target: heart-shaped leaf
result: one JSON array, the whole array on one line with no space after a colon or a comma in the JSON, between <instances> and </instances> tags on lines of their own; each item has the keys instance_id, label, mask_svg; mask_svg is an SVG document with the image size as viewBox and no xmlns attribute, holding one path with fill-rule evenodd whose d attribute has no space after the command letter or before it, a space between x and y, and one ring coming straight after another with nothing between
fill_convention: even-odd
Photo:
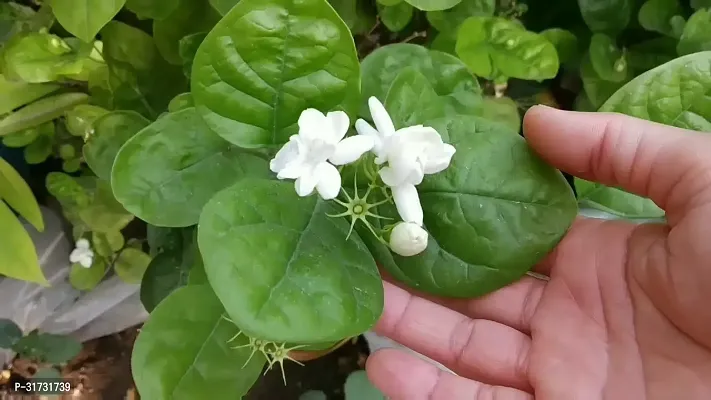
<instances>
[{"instance_id":1,"label":"heart-shaped leaf","mask_svg":"<svg viewBox=\"0 0 711 400\"><path fill-rule=\"evenodd\" d=\"M437 295L457 297L481 296L516 281L547 254L561 239L576 216L577 208L574 195L562 174L544 163L527 145L523 138L501 126L473 117L460 117L455 120L430 121L447 142L453 144L457 150L448 169L437 174L428 176L418 188L424 212L425 228L430 234L427 250L420 254L410 257L400 257L369 236L363 237L379 263L395 277L415 288ZM382 215L391 215L395 210L387 211L389 207L378 211Z\"/></svg>"},{"instance_id":2,"label":"heart-shaped leaf","mask_svg":"<svg viewBox=\"0 0 711 400\"><path fill-rule=\"evenodd\" d=\"M598 76L605 80L615 82L622 82L628 79L628 72L626 56L611 37L599 33L592 36L589 49L590 61L594 69Z\"/></svg>"},{"instance_id":3,"label":"heart-shaped leaf","mask_svg":"<svg viewBox=\"0 0 711 400\"><path fill-rule=\"evenodd\" d=\"M514 78L534 80L541 80L555 77L558 71L559 63L558 57L555 47L542 36L526 30L519 24L507 19L495 17L471 17L464 21L459 29L456 44L456 53L474 74L488 79L507 78Z\"/></svg>"},{"instance_id":4,"label":"heart-shaped leaf","mask_svg":"<svg viewBox=\"0 0 711 400\"><path fill-rule=\"evenodd\" d=\"M248 342L244 335L234 336L240 331L237 327L225 319L224 309L208 285L182 287L175 291L157 306L143 326L134 346L131 363L131 368L136 385L142 398L161 400L206 398L222 398L237 399L245 395L259 375L266 361L263 355L257 351L249 361L251 349L245 346Z\"/></svg>"},{"instance_id":5,"label":"heart-shaped leaf","mask_svg":"<svg viewBox=\"0 0 711 400\"><path fill-rule=\"evenodd\" d=\"M414 8L408 3L403 1L393 6L385 6L378 4L378 13L383 24L392 32L398 32L404 29L412 19Z\"/></svg>"},{"instance_id":6,"label":"heart-shaped leaf","mask_svg":"<svg viewBox=\"0 0 711 400\"><path fill-rule=\"evenodd\" d=\"M87 163L94 173L100 178L109 181L111 177L111 170L115 159L121 147L131 138L142 129L149 125L149 121L141 115L132 111L114 111L97 119L93 124L94 134L90 136L83 148L83 154Z\"/></svg>"},{"instance_id":7,"label":"heart-shaped leaf","mask_svg":"<svg viewBox=\"0 0 711 400\"><path fill-rule=\"evenodd\" d=\"M288 0L242 0L223 18L207 36L198 50L192 69L192 92L198 112L215 132L229 141L243 147L259 147L283 144L298 130L297 121L301 112L310 107L325 111L341 108L352 115L358 107L359 95L359 64L351 32L325 0L306 0L295 2Z\"/></svg>"},{"instance_id":8,"label":"heart-shaped leaf","mask_svg":"<svg viewBox=\"0 0 711 400\"><path fill-rule=\"evenodd\" d=\"M121 149L116 157L112 172L112 186L117 199L131 212L140 218L154 225L180 227L197 223L201 209L214 194L246 175L269 177L269 169L265 161L255 156L244 153L212 132L196 113L194 108L188 108L162 117L129 140Z\"/></svg>"},{"instance_id":9,"label":"heart-shaped leaf","mask_svg":"<svg viewBox=\"0 0 711 400\"><path fill-rule=\"evenodd\" d=\"M382 283L374 261L361 239L354 233L346 240L350 224L343 218L335 219L326 215L339 213L332 202L324 202L316 196L298 197L291 182L245 179L219 193L206 205L200 218L198 241L209 281L233 321L251 335L279 342L312 343L335 341L362 333L374 324L382 311L383 300Z\"/></svg>"},{"instance_id":10,"label":"heart-shaped leaf","mask_svg":"<svg viewBox=\"0 0 711 400\"><path fill-rule=\"evenodd\" d=\"M86 42L91 41L101 29L105 25L118 13L127 0L51 0L52 11L59 22L67 31Z\"/></svg>"}]
</instances>

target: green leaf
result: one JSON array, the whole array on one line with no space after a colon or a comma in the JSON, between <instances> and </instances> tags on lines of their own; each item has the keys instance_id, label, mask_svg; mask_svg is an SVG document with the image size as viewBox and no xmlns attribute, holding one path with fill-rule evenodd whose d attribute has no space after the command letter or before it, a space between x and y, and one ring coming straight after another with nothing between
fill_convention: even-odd
<instances>
[{"instance_id":1,"label":"green leaf","mask_svg":"<svg viewBox=\"0 0 711 400\"><path fill-rule=\"evenodd\" d=\"M34 226L40 232L44 230L44 225L42 215L38 204L30 188L19 173L6 161L0 156L0 200L3 200L19 214Z\"/></svg>"},{"instance_id":2,"label":"green leaf","mask_svg":"<svg viewBox=\"0 0 711 400\"><path fill-rule=\"evenodd\" d=\"M105 257L109 257L124 247L125 241L124 237L120 231L109 231L107 232L92 232L92 247L98 255Z\"/></svg>"},{"instance_id":3,"label":"green leaf","mask_svg":"<svg viewBox=\"0 0 711 400\"><path fill-rule=\"evenodd\" d=\"M360 238L355 232L346 240L350 224L344 219L335 219L325 215L341 212L332 202L324 202L316 196L298 197L291 182L244 179L214 196L203 210L198 229L198 242L209 281L233 321L250 335L279 342L313 343L335 341L362 333L373 325L382 312L383 302L382 282L374 261Z\"/></svg>"},{"instance_id":4,"label":"green leaf","mask_svg":"<svg viewBox=\"0 0 711 400\"><path fill-rule=\"evenodd\" d=\"M174 9L178 7L179 3L178 1L150 0L125 0L125 4L126 8L136 14L139 19L149 19L160 20L166 18Z\"/></svg>"},{"instance_id":5,"label":"green leaf","mask_svg":"<svg viewBox=\"0 0 711 400\"><path fill-rule=\"evenodd\" d=\"M602 79L593 68L589 55L585 55L581 62L580 69L580 73L585 91L588 98L595 109L599 108L605 101L621 87L623 86L624 82L613 82Z\"/></svg>"},{"instance_id":6,"label":"green leaf","mask_svg":"<svg viewBox=\"0 0 711 400\"><path fill-rule=\"evenodd\" d=\"M42 126L38 127L40 132L37 138L24 149L24 155L25 161L29 164L39 164L45 161L52 153L52 147L54 143L54 126L52 122L48 122L44 126L48 125L52 128L42 133Z\"/></svg>"},{"instance_id":7,"label":"green leaf","mask_svg":"<svg viewBox=\"0 0 711 400\"><path fill-rule=\"evenodd\" d=\"M456 53L474 74L489 79L495 79L501 77L534 80L550 79L556 76L559 66L558 56L555 47L541 35L527 31L519 24L506 19L494 17L469 17L460 27L456 44Z\"/></svg>"},{"instance_id":8,"label":"green leaf","mask_svg":"<svg viewBox=\"0 0 711 400\"><path fill-rule=\"evenodd\" d=\"M183 248L184 240L184 230L191 230L191 228L165 228L152 225L147 225L147 241L149 246L151 257L163 252L176 252Z\"/></svg>"},{"instance_id":9,"label":"green leaf","mask_svg":"<svg viewBox=\"0 0 711 400\"><path fill-rule=\"evenodd\" d=\"M192 96L190 93L183 93L178 95L172 99L168 106L168 112L173 113L185 109L194 107Z\"/></svg>"},{"instance_id":10,"label":"green leaf","mask_svg":"<svg viewBox=\"0 0 711 400\"><path fill-rule=\"evenodd\" d=\"M248 342L244 334L234 338L239 329L224 318L224 309L208 285L182 287L177 290L158 305L142 328L134 346L131 363L131 368L136 385L142 398L159 400L176 399L221 398L238 399L244 396L259 376L266 361L263 355L257 351L250 360L251 350L245 346Z\"/></svg>"},{"instance_id":11,"label":"green leaf","mask_svg":"<svg viewBox=\"0 0 711 400\"><path fill-rule=\"evenodd\" d=\"M393 82L404 68L413 68L425 76L438 95L446 97L457 110L468 111L479 105L481 90L477 81L459 59L446 53L430 50L418 45L408 44L393 44L381 47L370 54L362 61L362 90L364 99L374 96L383 102ZM370 119L370 113L365 100L360 112L360 116Z\"/></svg>"},{"instance_id":12,"label":"green leaf","mask_svg":"<svg viewBox=\"0 0 711 400\"><path fill-rule=\"evenodd\" d=\"M187 77L191 77L193 62L198 49L204 40L207 34L206 31L185 36L181 40L180 38L178 52L181 59L184 73Z\"/></svg>"},{"instance_id":13,"label":"green leaf","mask_svg":"<svg viewBox=\"0 0 711 400\"><path fill-rule=\"evenodd\" d=\"M521 118L518 105L514 100L509 97L503 97L499 98L491 97L485 97L483 101L481 110L478 114L481 118L496 123L502 124L513 132L519 132L521 128Z\"/></svg>"},{"instance_id":14,"label":"green leaf","mask_svg":"<svg viewBox=\"0 0 711 400\"><path fill-rule=\"evenodd\" d=\"M604 185L575 178L575 185L578 195L578 201L581 207L591 208L604 211L621 217L630 218L659 218L664 216L664 211L655 204L652 200L635 195L618 188L608 187Z\"/></svg>"},{"instance_id":15,"label":"green leaf","mask_svg":"<svg viewBox=\"0 0 711 400\"><path fill-rule=\"evenodd\" d=\"M425 121L442 117L445 115L445 109L442 101L428 81L426 77L414 68L405 68L393 82L389 90L384 103L393 122L397 130L405 127L423 123Z\"/></svg>"},{"instance_id":16,"label":"green leaf","mask_svg":"<svg viewBox=\"0 0 711 400\"><path fill-rule=\"evenodd\" d=\"M203 0L176 0L180 5L164 19L160 20L155 20L153 24L153 34L156 45L161 55L170 63L176 65L182 65L183 61L179 51L179 43L181 39L188 35L200 32L206 32L211 30L221 17L219 13Z\"/></svg>"},{"instance_id":17,"label":"green leaf","mask_svg":"<svg viewBox=\"0 0 711 400\"><path fill-rule=\"evenodd\" d=\"M81 104L65 112L65 123L67 130L71 135L85 138L92 134L94 129L93 124L98 118L108 113L109 111L103 108L86 104Z\"/></svg>"},{"instance_id":18,"label":"green leaf","mask_svg":"<svg viewBox=\"0 0 711 400\"><path fill-rule=\"evenodd\" d=\"M68 208L79 209L89 207L91 202L91 198L84 188L73 178L66 174L58 172L50 172L46 178L46 185L48 192L60 202L63 208Z\"/></svg>"},{"instance_id":19,"label":"green leaf","mask_svg":"<svg viewBox=\"0 0 711 400\"><path fill-rule=\"evenodd\" d=\"M701 8L711 8L711 0L690 0L690 4L693 9L697 10Z\"/></svg>"},{"instance_id":20,"label":"green leaf","mask_svg":"<svg viewBox=\"0 0 711 400\"><path fill-rule=\"evenodd\" d=\"M609 98L599 110L603 112L617 112L671 126L707 132L711 131L711 99L707 95L711 88L711 52L702 52L681 57L649 71L637 77L625 85Z\"/></svg>"},{"instance_id":21,"label":"green leaf","mask_svg":"<svg viewBox=\"0 0 711 400\"><path fill-rule=\"evenodd\" d=\"M449 10L443 11L433 11L427 12L427 18L431 25L441 32L450 34L456 37L457 30L466 19L472 16L493 16L496 9L496 0L463 0L458 4Z\"/></svg>"},{"instance_id":22,"label":"green leaf","mask_svg":"<svg viewBox=\"0 0 711 400\"><path fill-rule=\"evenodd\" d=\"M70 33L86 42L93 40L96 35L108 22L112 20L124 5L126 0L50 0L53 12L60 24Z\"/></svg>"},{"instance_id":23,"label":"green leaf","mask_svg":"<svg viewBox=\"0 0 711 400\"><path fill-rule=\"evenodd\" d=\"M594 69L598 76L605 80L615 82L622 82L628 79L628 72L626 56L618 47L612 38L604 34L597 33L592 36L589 49L590 61Z\"/></svg>"},{"instance_id":24,"label":"green leaf","mask_svg":"<svg viewBox=\"0 0 711 400\"><path fill-rule=\"evenodd\" d=\"M574 61L578 58L580 52L579 50L577 37L572 33L570 31L558 28L551 28L540 32L540 35L549 41L556 49L560 63L562 64Z\"/></svg>"},{"instance_id":25,"label":"green leaf","mask_svg":"<svg viewBox=\"0 0 711 400\"><path fill-rule=\"evenodd\" d=\"M404 0L413 6L418 9L425 11L434 11L450 9L460 3L463 0Z\"/></svg>"},{"instance_id":26,"label":"green leaf","mask_svg":"<svg viewBox=\"0 0 711 400\"><path fill-rule=\"evenodd\" d=\"M149 121L139 114L132 111L113 111L95 120L93 126L94 134L90 136L83 148L83 156L89 166L98 177L104 180L109 181L111 177L111 170L115 159L121 147L131 138L144 128L149 125Z\"/></svg>"},{"instance_id":27,"label":"green leaf","mask_svg":"<svg viewBox=\"0 0 711 400\"><path fill-rule=\"evenodd\" d=\"M144 275L142 280L140 292L141 301L147 311L152 312L155 307L172 292L179 288L188 284L189 276L196 264L201 263L200 257L197 251L197 245L194 241L193 229L182 232L182 242L180 248L163 252L154 257Z\"/></svg>"},{"instance_id":28,"label":"green leaf","mask_svg":"<svg viewBox=\"0 0 711 400\"><path fill-rule=\"evenodd\" d=\"M36 12L30 7L12 2L4 2L0 4L0 44L12 39L15 35L38 31L43 28L49 29L54 20L50 7L42 7Z\"/></svg>"},{"instance_id":29,"label":"green leaf","mask_svg":"<svg viewBox=\"0 0 711 400\"><path fill-rule=\"evenodd\" d=\"M6 349L10 349L14 344L22 338L23 334L22 330L10 319L0 319L0 348Z\"/></svg>"},{"instance_id":30,"label":"green leaf","mask_svg":"<svg viewBox=\"0 0 711 400\"><path fill-rule=\"evenodd\" d=\"M385 6L378 4L378 13L384 25L392 32L398 32L404 29L408 25L412 18L414 10L411 5L403 1L393 6Z\"/></svg>"},{"instance_id":31,"label":"green leaf","mask_svg":"<svg viewBox=\"0 0 711 400\"><path fill-rule=\"evenodd\" d=\"M90 268L86 268L77 263L72 264L69 276L69 281L72 286L78 290L89 291L96 287L102 280L106 273L107 265L105 260L96 256Z\"/></svg>"},{"instance_id":32,"label":"green leaf","mask_svg":"<svg viewBox=\"0 0 711 400\"><path fill-rule=\"evenodd\" d=\"M324 111L342 109L352 115L359 105L359 65L356 50L350 31L325 0L305 0L295 3L290 0L241 0L209 33L200 47L194 61L191 88L197 110L212 130L227 140L242 147L276 146L285 143L291 135L298 131L297 121L301 112L308 107Z\"/></svg>"},{"instance_id":33,"label":"green leaf","mask_svg":"<svg viewBox=\"0 0 711 400\"><path fill-rule=\"evenodd\" d=\"M215 10L216 10L223 16L227 14L240 0L209 0L209 2Z\"/></svg>"},{"instance_id":34,"label":"green leaf","mask_svg":"<svg viewBox=\"0 0 711 400\"><path fill-rule=\"evenodd\" d=\"M39 130L36 126L32 128L29 128L22 131L7 135L2 137L2 144L7 147L12 148L17 148L24 147L36 140L39 135Z\"/></svg>"},{"instance_id":35,"label":"green leaf","mask_svg":"<svg viewBox=\"0 0 711 400\"><path fill-rule=\"evenodd\" d=\"M413 288L433 294L451 297L476 297L492 292L517 280L557 245L577 215L577 205L571 189L561 173L546 164L528 146L522 137L496 124L470 117L460 117L455 120L447 119L429 122L442 135L445 142L453 144L457 149L449 169L427 177L418 188L424 212L424 225L430 236L427 249L421 254L411 257L400 257L369 236L364 238L377 261L395 277ZM380 207L378 213L387 216L395 212L393 206Z\"/></svg>"},{"instance_id":36,"label":"green leaf","mask_svg":"<svg viewBox=\"0 0 711 400\"><path fill-rule=\"evenodd\" d=\"M132 221L134 216L123 208L114 197L108 182L96 178L92 178L94 187L91 194L91 201L88 207L82 208L78 210L78 216L83 223L92 231L104 233L111 233L122 230L125 227Z\"/></svg>"},{"instance_id":37,"label":"green leaf","mask_svg":"<svg viewBox=\"0 0 711 400\"><path fill-rule=\"evenodd\" d=\"M629 65L634 71L638 73L647 71L672 60L677 57L676 49L677 43L675 39L668 37L659 37L640 42L630 46L627 50L627 58Z\"/></svg>"},{"instance_id":38,"label":"green leaf","mask_svg":"<svg viewBox=\"0 0 711 400\"><path fill-rule=\"evenodd\" d=\"M43 333L32 332L21 339L13 346L13 350L24 357L52 364L60 364L68 362L79 354L82 348L81 343L69 336Z\"/></svg>"},{"instance_id":39,"label":"green leaf","mask_svg":"<svg viewBox=\"0 0 711 400\"><path fill-rule=\"evenodd\" d=\"M137 134L122 147L116 158L112 172L112 185L117 199L131 212L145 221L154 225L180 227L197 223L201 209L214 194L245 176L271 177L266 160L246 153L222 139L208 129L192 107L164 116Z\"/></svg>"},{"instance_id":40,"label":"green leaf","mask_svg":"<svg viewBox=\"0 0 711 400\"><path fill-rule=\"evenodd\" d=\"M670 35L673 31L670 21L672 17L683 13L678 0L647 0L640 9L638 15L638 19L640 24L644 29Z\"/></svg>"},{"instance_id":41,"label":"green leaf","mask_svg":"<svg viewBox=\"0 0 711 400\"><path fill-rule=\"evenodd\" d=\"M346 380L344 389L345 393L345 400L384 400L386 399L385 395L370 382L367 376L366 371L362 370L357 370L350 373Z\"/></svg>"},{"instance_id":42,"label":"green leaf","mask_svg":"<svg viewBox=\"0 0 711 400\"><path fill-rule=\"evenodd\" d=\"M329 3L334 9L340 17L343 20L354 35L357 33L352 30L357 23L359 18L359 6L357 0L329 0ZM377 3L376 2L376 6L381 4Z\"/></svg>"},{"instance_id":43,"label":"green leaf","mask_svg":"<svg viewBox=\"0 0 711 400\"><path fill-rule=\"evenodd\" d=\"M2 54L3 73L9 78L30 83L40 83L54 81L66 76L80 74L84 68L85 59L89 57L93 44L86 44L72 47L69 42L62 39L55 35L47 33L31 33L20 37L17 37L7 43Z\"/></svg>"},{"instance_id":44,"label":"green leaf","mask_svg":"<svg viewBox=\"0 0 711 400\"><path fill-rule=\"evenodd\" d=\"M677 53L681 56L698 52L711 50L711 9L700 9L693 14L688 20L685 25L677 47Z\"/></svg>"},{"instance_id":45,"label":"green leaf","mask_svg":"<svg viewBox=\"0 0 711 400\"><path fill-rule=\"evenodd\" d=\"M9 208L4 202L0 202L0 226L2 226L2 240L0 240L0 274L4 275L11 278L47 285L48 284L41 270L33 242L24 227Z\"/></svg>"},{"instance_id":46,"label":"green leaf","mask_svg":"<svg viewBox=\"0 0 711 400\"><path fill-rule=\"evenodd\" d=\"M19 81L7 80L4 75L0 74L0 115L8 113L20 107L33 102L38 99L59 89L60 85L46 83L38 84L33 84Z\"/></svg>"},{"instance_id":47,"label":"green leaf","mask_svg":"<svg viewBox=\"0 0 711 400\"><path fill-rule=\"evenodd\" d=\"M89 96L83 93L64 93L43 98L20 109L0 120L0 136L17 132L43 124L61 116L67 110L84 103L88 102Z\"/></svg>"},{"instance_id":48,"label":"green leaf","mask_svg":"<svg viewBox=\"0 0 711 400\"><path fill-rule=\"evenodd\" d=\"M590 29L594 32L601 32L611 34L615 34L625 29L629 22L632 13L633 5L633 0L578 0L578 4L583 18Z\"/></svg>"},{"instance_id":49,"label":"green leaf","mask_svg":"<svg viewBox=\"0 0 711 400\"><path fill-rule=\"evenodd\" d=\"M151 257L147 254L137 249L131 248L126 248L119 253L114 263L114 269L116 273L125 283L138 284L142 281L143 276L151 261Z\"/></svg>"}]
</instances>

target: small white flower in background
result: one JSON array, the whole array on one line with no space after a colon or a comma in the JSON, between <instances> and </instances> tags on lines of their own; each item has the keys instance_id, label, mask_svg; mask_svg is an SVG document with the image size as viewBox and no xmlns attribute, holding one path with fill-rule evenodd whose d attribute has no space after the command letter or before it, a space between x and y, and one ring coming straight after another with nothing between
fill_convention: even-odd
<instances>
[{"instance_id":1,"label":"small white flower in background","mask_svg":"<svg viewBox=\"0 0 711 400\"><path fill-rule=\"evenodd\" d=\"M71 252L70 257L70 262L74 263L78 263L85 268L90 268L93 262L94 254L90 247L89 241L83 238L76 241L76 248Z\"/></svg>"},{"instance_id":2,"label":"small white flower in background","mask_svg":"<svg viewBox=\"0 0 711 400\"><path fill-rule=\"evenodd\" d=\"M404 221L414 223L421 226L423 222L423 213L415 185L421 184L425 174L434 174L442 171L448 167L455 152L454 146L443 142L442 138L434 128L421 125L417 125L395 130L392 120L382 104L377 98L371 97L368 102L372 118L377 128L375 128L360 118L356 123L356 129L360 135L373 138L375 142L373 151L376 155L376 163L383 164L387 161L388 165L380 170L380 177L386 185L390 186L398 212Z\"/></svg>"},{"instance_id":3,"label":"small white flower in background","mask_svg":"<svg viewBox=\"0 0 711 400\"><path fill-rule=\"evenodd\" d=\"M395 226L391 232L390 241L390 247L392 251L402 256L413 256L420 253L426 249L428 241L428 233L417 224L410 222L400 222Z\"/></svg>"},{"instance_id":4,"label":"small white flower in background","mask_svg":"<svg viewBox=\"0 0 711 400\"><path fill-rule=\"evenodd\" d=\"M277 173L277 179L296 179L295 186L298 195L303 197L311 194L315 189L323 199L328 200L335 198L341 189L341 175L335 166L348 164L357 160L363 154L372 149L375 143L372 138L358 135L344 139L350 125L348 115L342 111L330 112L326 115L315 109L307 109L302 112L298 121L299 133L290 137L289 142L284 145L270 162L271 171Z\"/></svg>"}]
</instances>

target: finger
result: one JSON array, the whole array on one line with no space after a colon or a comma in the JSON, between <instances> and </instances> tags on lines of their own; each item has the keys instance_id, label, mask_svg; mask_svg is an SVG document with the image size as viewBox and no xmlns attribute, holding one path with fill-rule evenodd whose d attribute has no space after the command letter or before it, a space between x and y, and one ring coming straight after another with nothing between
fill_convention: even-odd
<instances>
[{"instance_id":1,"label":"finger","mask_svg":"<svg viewBox=\"0 0 711 400\"><path fill-rule=\"evenodd\" d=\"M389 398L395 400L487 400L491 399L504 400L532 400L534 396L523 391L508 387L490 385L451 374L417 357L395 349L384 349L376 352L368 358L366 366L369 380Z\"/></svg>"},{"instance_id":2,"label":"finger","mask_svg":"<svg viewBox=\"0 0 711 400\"><path fill-rule=\"evenodd\" d=\"M532 390L528 379L528 358L531 341L530 337L521 332L503 324L483 319L472 319L452 310L425 299L414 296L407 291L385 282L385 309L375 328L376 332L441 363L462 376L480 380L486 383L513 387L528 391Z\"/></svg>"},{"instance_id":3,"label":"finger","mask_svg":"<svg viewBox=\"0 0 711 400\"><path fill-rule=\"evenodd\" d=\"M529 333L531 322L541 298L546 285L545 281L530 276L526 276L509 285L481 297L473 299L445 298L415 291L405 287L399 282L396 286L403 288L414 295L444 306L473 319L484 319L501 323L524 333Z\"/></svg>"},{"instance_id":4,"label":"finger","mask_svg":"<svg viewBox=\"0 0 711 400\"><path fill-rule=\"evenodd\" d=\"M589 113L564 111L542 106L535 106L528 111L524 119L524 133L528 142L540 156L557 168L579 177L612 186L617 186L636 194L648 197L670 214L682 211L700 200L696 195L705 192L711 181L711 175L707 172L711 164L708 155L711 151L711 137L702 133L671 127L618 114L606 113Z\"/></svg>"}]
</instances>

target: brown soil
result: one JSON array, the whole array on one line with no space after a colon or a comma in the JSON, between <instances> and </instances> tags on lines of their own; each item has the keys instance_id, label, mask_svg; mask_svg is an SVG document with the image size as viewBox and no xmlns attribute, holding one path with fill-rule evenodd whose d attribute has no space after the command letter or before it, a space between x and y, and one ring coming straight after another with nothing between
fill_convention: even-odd
<instances>
[{"instance_id":1,"label":"brown soil","mask_svg":"<svg viewBox=\"0 0 711 400\"><path fill-rule=\"evenodd\" d=\"M135 388L130 369L130 359L132 347L138 332L138 326L113 335L102 337L85 343L82 352L73 360L62 368L62 376L74 383L75 391L74 395L52 396L51 399L66 400L136 400L141 399ZM280 369L275 368L259 379L244 399L251 400L297 400L301 394L309 390L320 390L327 394L329 400L344 400L343 386L348 375L353 371L364 368L368 353L367 342L361 337L353 341L347 343L334 352L316 360L306 362L303 367L293 363L285 364L287 383L285 387ZM15 382L26 382L36 371L45 366L17 357L0 376L0 400L43 400L51 398L32 395L11 394L10 389Z\"/></svg>"}]
</instances>

